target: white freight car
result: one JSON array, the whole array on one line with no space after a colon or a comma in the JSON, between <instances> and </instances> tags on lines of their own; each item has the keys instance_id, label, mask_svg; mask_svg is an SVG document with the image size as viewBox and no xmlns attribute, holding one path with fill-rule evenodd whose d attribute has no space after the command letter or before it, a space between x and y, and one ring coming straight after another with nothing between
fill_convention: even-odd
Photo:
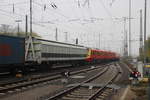
<instances>
[{"instance_id":1,"label":"white freight car","mask_svg":"<svg viewBox=\"0 0 150 100\"><path fill-rule=\"evenodd\" d=\"M80 62L85 61L88 51L88 49L86 47L73 44L63 43L54 41L46 40L35 38L33 38L31 42L30 40L31 43L27 43L26 48L26 61L29 62L36 62L40 64L43 63L53 63L51 64L58 62L56 63L64 62L62 63L67 62L67 63L70 62L75 62L73 61L78 62L78 61Z\"/></svg>"}]
</instances>

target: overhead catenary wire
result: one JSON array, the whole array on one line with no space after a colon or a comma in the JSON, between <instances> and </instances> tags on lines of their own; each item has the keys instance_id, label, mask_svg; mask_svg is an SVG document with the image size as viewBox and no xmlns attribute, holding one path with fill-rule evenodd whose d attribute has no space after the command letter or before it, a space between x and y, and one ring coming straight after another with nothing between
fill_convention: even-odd
<instances>
[{"instance_id":1,"label":"overhead catenary wire","mask_svg":"<svg viewBox=\"0 0 150 100\"><path fill-rule=\"evenodd\" d=\"M13 14L13 13L2 9L0 9L1 12L10 13L8 14ZM17 13L14 12L15 15L21 16L25 16L24 15Z\"/></svg>"},{"instance_id":2,"label":"overhead catenary wire","mask_svg":"<svg viewBox=\"0 0 150 100\"><path fill-rule=\"evenodd\" d=\"M3 14L7 12L2 12L0 11L1 14L0 15L6 16L12 19L13 19L17 18L14 16L10 16L10 14Z\"/></svg>"},{"instance_id":3,"label":"overhead catenary wire","mask_svg":"<svg viewBox=\"0 0 150 100\"><path fill-rule=\"evenodd\" d=\"M62 13L56 11L53 13L57 13L59 15L64 17L65 18L70 18L67 16L62 14ZM33 4L35 4L43 8L43 5L38 3L38 2L33 1ZM46 8L47 10L52 11L50 8Z\"/></svg>"},{"instance_id":4,"label":"overhead catenary wire","mask_svg":"<svg viewBox=\"0 0 150 100\"><path fill-rule=\"evenodd\" d=\"M9 15L19 16L23 18L20 19L25 20L25 15L17 13L14 13L14 14L11 12L1 9L0 8L0 12L3 12L9 14L8 17L12 18L13 17L15 21L16 19L16 17L10 16ZM8 15L4 14L2 15L6 15L6 16ZM33 18L34 19L36 20L37 19Z\"/></svg>"},{"instance_id":5,"label":"overhead catenary wire","mask_svg":"<svg viewBox=\"0 0 150 100\"><path fill-rule=\"evenodd\" d=\"M65 30L66 28L68 31L69 25L63 25L63 27L66 26ZM18 13L15 12L14 15L18 16ZM24 18L24 15L20 14L22 15L19 15L19 16ZM11 12L7 12L6 10L6 13L13 14ZM46 25L42 26L44 25L40 24L41 26L46 27ZM36 24L36 20L34 20L34 24ZM38 22L37 24L39 25ZM80 21L80 23L81 23L81 22ZM88 21L88 23L89 23L89 22ZM83 26L82 25L82 27L83 27ZM86 30L86 29L85 28L85 30ZM70 29L70 31L71 31L71 30Z\"/></svg>"},{"instance_id":6,"label":"overhead catenary wire","mask_svg":"<svg viewBox=\"0 0 150 100\"><path fill-rule=\"evenodd\" d=\"M35 4L37 4L41 7L42 7L44 6L38 3ZM50 10L49 7L48 9ZM35 2L34 1L34 3L35 3ZM68 27L68 26L67 25L67 27Z\"/></svg>"},{"instance_id":7,"label":"overhead catenary wire","mask_svg":"<svg viewBox=\"0 0 150 100\"><path fill-rule=\"evenodd\" d=\"M24 2L20 2L12 3L1 5L0 6L0 7L5 6L6 8L6 6L19 5L24 5L28 3L30 3L26 1Z\"/></svg>"},{"instance_id":8,"label":"overhead catenary wire","mask_svg":"<svg viewBox=\"0 0 150 100\"><path fill-rule=\"evenodd\" d=\"M106 7L102 0L98 0L103 7L106 12L109 16L110 18L114 18L113 17L111 13Z\"/></svg>"},{"instance_id":9,"label":"overhead catenary wire","mask_svg":"<svg viewBox=\"0 0 150 100\"><path fill-rule=\"evenodd\" d=\"M41 6L42 8L42 5L38 3L35 3ZM81 23L81 22L80 21L80 23Z\"/></svg>"},{"instance_id":10,"label":"overhead catenary wire","mask_svg":"<svg viewBox=\"0 0 150 100\"><path fill-rule=\"evenodd\" d=\"M100 18L100 20L95 18L93 13L94 13L92 8L89 8L93 5L88 4L90 5L88 9L87 7L86 10L83 6L79 8L72 8L75 6L72 4L73 5L67 4L68 9L69 8L74 10L70 13L72 14L71 16L65 13L65 7L63 10L63 6L57 5L58 4L56 1L57 9L53 9L49 4L51 3L51 1L45 0L35 0L33 1L34 9L33 11L35 11L33 14L35 18L33 20L33 24L36 25L40 26L44 29L45 28L51 30L55 29L56 26L58 26L58 27L61 32L68 31L73 33L78 32L78 34L83 32L85 33L89 33L88 30L92 28L91 33L94 33L95 29L94 27L93 27L95 23L101 25L100 27L103 27L101 23L98 22L101 21L102 21ZM113 19L111 18L114 17L110 14L107 13L111 12L106 7L105 5L104 5L108 12L105 12L109 15L110 18L104 18L103 17L103 21L107 20ZM14 10L14 15L11 11L11 14L9 11L5 14L16 16L20 16L17 14L19 13L15 11ZM16 6L13 8L17 9L22 7L20 6L19 5L20 4L16 4L14 1L14 5L18 5L17 8ZM73 20L73 18L79 18L80 20L69 22L69 20ZM36 12L37 10L41 9L37 7L41 7L43 10L39 14L40 10L38 13ZM24 19L25 15L21 12L19 12L21 15L20 17ZM55 18L62 19L60 20L52 20L55 19ZM26 14L28 14L28 10L29 9L24 10L27 12ZM45 12L44 10L44 6L46 5ZM40 18L39 18L41 16L43 16L43 20L42 21L42 17ZM94 23L91 22L92 19ZM82 2L79 3L82 5ZM35 15L39 15L38 17ZM51 16L55 16L51 18ZM14 18L15 21L15 17L11 17ZM52 0L52 1L56 2L53 0ZM48 3L48 4L45 3L49 2ZM41 1L40 3L38 2ZM13 3L9 3L12 4L13 4ZM46 6L48 5L49 7ZM76 10L77 12L74 11ZM47 28L50 27L52 28ZM93 2L92 0L91 2ZM27 1L26 3L28 3ZM22 5L21 3L20 5ZM98 28L97 30L99 30ZM39 6L36 6L37 5ZM75 14L76 13L78 14ZM45 15L47 16L44 16ZM79 16L81 17L78 17ZM51 22L52 21L52 24Z\"/></svg>"}]
</instances>

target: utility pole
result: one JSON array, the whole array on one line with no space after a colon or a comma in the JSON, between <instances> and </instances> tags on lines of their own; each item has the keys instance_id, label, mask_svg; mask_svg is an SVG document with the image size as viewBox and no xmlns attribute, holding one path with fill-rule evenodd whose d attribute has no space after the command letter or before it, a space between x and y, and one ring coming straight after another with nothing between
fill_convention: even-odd
<instances>
[{"instance_id":1,"label":"utility pole","mask_svg":"<svg viewBox=\"0 0 150 100\"><path fill-rule=\"evenodd\" d=\"M125 58L126 54L126 48L125 47L126 43L126 39L125 38L126 38L125 33L126 29L125 28L126 24L125 26L126 22L126 17L123 18L124 24L124 33L123 31L124 35L124 42L123 45L124 43L123 54Z\"/></svg>"},{"instance_id":2,"label":"utility pole","mask_svg":"<svg viewBox=\"0 0 150 100\"><path fill-rule=\"evenodd\" d=\"M99 50L100 48L100 32L99 34Z\"/></svg>"},{"instance_id":3,"label":"utility pole","mask_svg":"<svg viewBox=\"0 0 150 100\"><path fill-rule=\"evenodd\" d=\"M25 59L27 59L29 52L30 47L31 45L32 55L33 59L36 61L37 60L35 54L35 50L33 42L32 38L33 40L32 35L32 0L30 0L30 32L27 42L25 55Z\"/></svg>"},{"instance_id":4,"label":"utility pole","mask_svg":"<svg viewBox=\"0 0 150 100\"><path fill-rule=\"evenodd\" d=\"M68 35L66 31L65 33L65 40L67 43L68 39Z\"/></svg>"},{"instance_id":5,"label":"utility pole","mask_svg":"<svg viewBox=\"0 0 150 100\"><path fill-rule=\"evenodd\" d=\"M123 17L124 23L124 55L125 57L128 56L128 44L127 39L128 41L127 37L126 24L127 18L125 17Z\"/></svg>"},{"instance_id":6,"label":"utility pole","mask_svg":"<svg viewBox=\"0 0 150 100\"><path fill-rule=\"evenodd\" d=\"M78 38L76 38L76 45L78 45Z\"/></svg>"},{"instance_id":7,"label":"utility pole","mask_svg":"<svg viewBox=\"0 0 150 100\"><path fill-rule=\"evenodd\" d=\"M56 31L55 36L56 41L58 41L58 29L56 27Z\"/></svg>"},{"instance_id":8,"label":"utility pole","mask_svg":"<svg viewBox=\"0 0 150 100\"><path fill-rule=\"evenodd\" d=\"M147 0L145 0L145 5L144 18L144 66L146 63L146 50L147 52L146 48L147 50L146 41L146 25L147 27L146 23L147 19L146 21L147 17ZM148 94L150 94L150 75L148 75ZM150 100L150 95L148 95L148 100Z\"/></svg>"},{"instance_id":9,"label":"utility pole","mask_svg":"<svg viewBox=\"0 0 150 100\"><path fill-rule=\"evenodd\" d=\"M90 5L90 1L88 0L88 9Z\"/></svg>"},{"instance_id":10,"label":"utility pole","mask_svg":"<svg viewBox=\"0 0 150 100\"><path fill-rule=\"evenodd\" d=\"M25 37L29 36L28 35L27 32L28 34L28 16L26 14L25 19L26 19L25 26L25 30L26 34Z\"/></svg>"},{"instance_id":11,"label":"utility pole","mask_svg":"<svg viewBox=\"0 0 150 100\"><path fill-rule=\"evenodd\" d=\"M19 36L19 29L20 31L19 23L23 21L21 20L16 20L17 24L18 23L17 33Z\"/></svg>"},{"instance_id":12,"label":"utility pole","mask_svg":"<svg viewBox=\"0 0 150 100\"><path fill-rule=\"evenodd\" d=\"M129 56L131 56L131 0L129 0Z\"/></svg>"},{"instance_id":13,"label":"utility pole","mask_svg":"<svg viewBox=\"0 0 150 100\"><path fill-rule=\"evenodd\" d=\"M17 32L19 35L19 21L18 24L18 30L17 28L18 32Z\"/></svg>"},{"instance_id":14,"label":"utility pole","mask_svg":"<svg viewBox=\"0 0 150 100\"><path fill-rule=\"evenodd\" d=\"M80 1L78 0L78 6L80 9Z\"/></svg>"},{"instance_id":15,"label":"utility pole","mask_svg":"<svg viewBox=\"0 0 150 100\"><path fill-rule=\"evenodd\" d=\"M140 53L139 51L140 56L142 56L143 48L142 50L143 46L143 26L142 22L143 24L142 15L142 8L140 11L140 50L139 48Z\"/></svg>"},{"instance_id":16,"label":"utility pole","mask_svg":"<svg viewBox=\"0 0 150 100\"><path fill-rule=\"evenodd\" d=\"M32 37L32 0L30 0L30 34Z\"/></svg>"},{"instance_id":17,"label":"utility pole","mask_svg":"<svg viewBox=\"0 0 150 100\"><path fill-rule=\"evenodd\" d=\"M147 0L145 0L145 4L144 17L144 63L146 63L146 20L147 16L146 18L147 14Z\"/></svg>"},{"instance_id":18,"label":"utility pole","mask_svg":"<svg viewBox=\"0 0 150 100\"><path fill-rule=\"evenodd\" d=\"M84 4L82 5L85 6L87 2L87 4L89 9L90 3L90 1L89 0L85 0Z\"/></svg>"}]
</instances>

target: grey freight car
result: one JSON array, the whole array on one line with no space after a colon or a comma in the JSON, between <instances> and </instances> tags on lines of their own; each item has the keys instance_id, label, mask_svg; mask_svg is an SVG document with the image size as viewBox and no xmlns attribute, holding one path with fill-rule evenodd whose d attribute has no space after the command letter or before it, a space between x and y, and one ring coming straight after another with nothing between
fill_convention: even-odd
<instances>
[{"instance_id":1,"label":"grey freight car","mask_svg":"<svg viewBox=\"0 0 150 100\"><path fill-rule=\"evenodd\" d=\"M35 38L33 38L32 41L33 46L31 45L32 46L27 45L26 48L27 48L26 51L26 61L29 62L36 62L40 64L41 63L53 63L60 62L58 63L63 62L71 62L75 61L76 62L80 61L84 61L86 58L88 51L89 50L85 47L77 45L64 43L53 41L46 40Z\"/></svg>"}]
</instances>

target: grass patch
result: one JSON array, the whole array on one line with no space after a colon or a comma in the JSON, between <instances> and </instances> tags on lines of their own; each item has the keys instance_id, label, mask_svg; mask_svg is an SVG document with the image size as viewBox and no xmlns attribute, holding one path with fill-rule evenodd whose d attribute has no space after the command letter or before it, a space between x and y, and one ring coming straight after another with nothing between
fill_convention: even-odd
<instances>
[{"instance_id":1,"label":"grass patch","mask_svg":"<svg viewBox=\"0 0 150 100\"><path fill-rule=\"evenodd\" d=\"M133 91L137 97L136 100L147 100L147 96L148 98L147 93L148 84L146 83L140 83L140 84L133 86L131 86L131 91Z\"/></svg>"}]
</instances>

